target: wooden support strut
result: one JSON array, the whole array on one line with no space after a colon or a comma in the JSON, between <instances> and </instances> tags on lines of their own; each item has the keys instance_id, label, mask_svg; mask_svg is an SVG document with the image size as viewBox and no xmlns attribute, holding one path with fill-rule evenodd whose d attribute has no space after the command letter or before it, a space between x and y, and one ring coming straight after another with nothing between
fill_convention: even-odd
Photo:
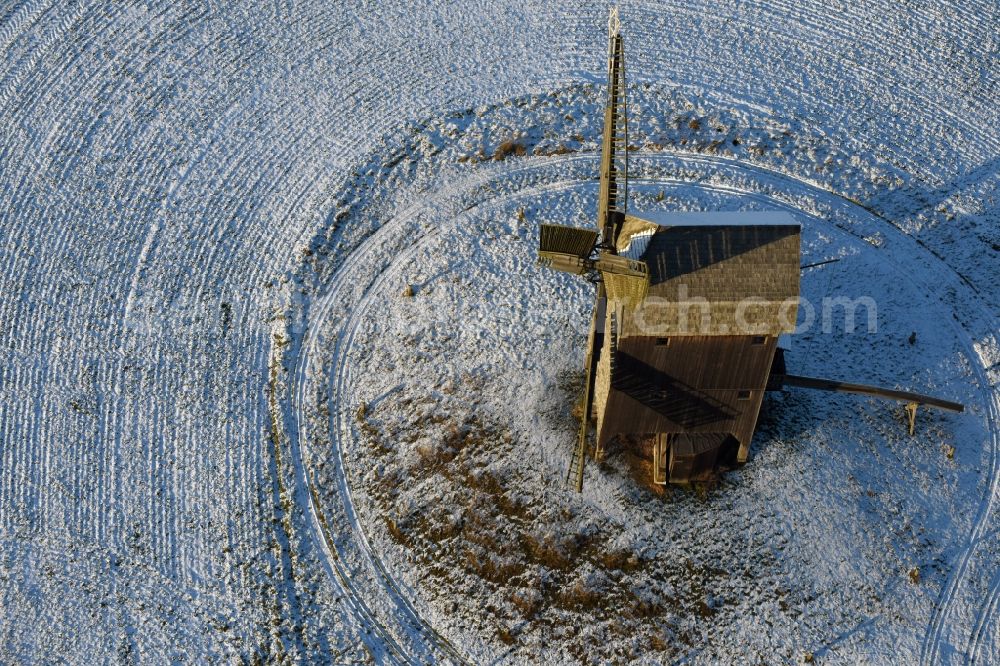
<instances>
[{"instance_id":1,"label":"wooden support strut","mask_svg":"<svg viewBox=\"0 0 1000 666\"><path fill-rule=\"evenodd\" d=\"M916 415L918 406L918 403L914 402L908 402L905 408L908 418L909 430L909 434L912 438L913 434L914 436Z\"/></svg>"}]
</instances>

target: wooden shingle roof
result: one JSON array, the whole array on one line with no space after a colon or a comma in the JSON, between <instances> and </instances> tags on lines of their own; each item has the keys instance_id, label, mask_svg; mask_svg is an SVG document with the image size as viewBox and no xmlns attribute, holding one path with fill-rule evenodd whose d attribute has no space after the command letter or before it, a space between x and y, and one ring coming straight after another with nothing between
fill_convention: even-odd
<instances>
[{"instance_id":1,"label":"wooden shingle roof","mask_svg":"<svg viewBox=\"0 0 1000 666\"><path fill-rule=\"evenodd\" d=\"M790 214L780 212L736 213L658 214L653 221L629 216L623 230L631 233L618 238L620 249L629 246L630 255L639 254L649 267L650 282L647 299L636 311L622 314L621 336L718 335L774 335L794 331L799 293L800 257L800 226Z\"/></svg>"}]
</instances>

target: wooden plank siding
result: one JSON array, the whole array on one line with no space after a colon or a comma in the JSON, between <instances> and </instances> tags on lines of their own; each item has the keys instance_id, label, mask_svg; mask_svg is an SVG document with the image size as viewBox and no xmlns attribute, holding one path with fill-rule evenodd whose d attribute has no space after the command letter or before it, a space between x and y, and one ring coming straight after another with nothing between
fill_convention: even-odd
<instances>
[{"instance_id":1,"label":"wooden plank siding","mask_svg":"<svg viewBox=\"0 0 1000 666\"><path fill-rule=\"evenodd\" d=\"M611 337L606 338L608 355L600 368L597 388L598 440L602 450L616 434L648 436L660 433L730 433L739 441L738 461L745 462L776 347L777 337L764 336L762 341L752 336L677 336L666 339L651 337L633 337L619 340L617 350L610 350Z\"/></svg>"}]
</instances>

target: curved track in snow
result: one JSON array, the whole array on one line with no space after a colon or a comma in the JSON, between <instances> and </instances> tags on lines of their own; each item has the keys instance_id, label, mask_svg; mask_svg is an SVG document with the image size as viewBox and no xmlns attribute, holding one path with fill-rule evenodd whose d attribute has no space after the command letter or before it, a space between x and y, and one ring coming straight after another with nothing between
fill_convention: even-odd
<instances>
[{"instance_id":1,"label":"curved track in snow","mask_svg":"<svg viewBox=\"0 0 1000 666\"><path fill-rule=\"evenodd\" d=\"M297 479L301 485L297 498L307 515L316 540L322 545L326 569L349 597L355 617L375 635L366 641L375 654L385 658L386 653L399 663L426 663L445 658L465 663L459 652L419 616L392 577L387 574L379 556L371 549L353 505L346 477L341 473L337 478L337 496L340 503L333 511L325 510L312 479L313 473L303 461L301 443L309 440L305 412L310 372L315 370L312 361L318 342L316 331L345 296L343 292L355 286L354 266L359 265L369 266L380 262L383 238L405 230L407 223L412 221L414 211L404 214L376 233L362 249L354 253L341 270L344 279L310 307L310 323L302 338L301 351L297 357L290 391L296 428L292 446L293 462ZM383 598L372 600L357 589L356 579L362 579L366 585L375 584ZM340 449L335 439L331 444L340 458L338 469L344 469ZM344 340L337 339L337 348L351 342L349 332ZM377 605L390 607L380 615L371 609ZM420 245L413 244L408 252L413 253Z\"/></svg>"},{"instance_id":2,"label":"curved track in snow","mask_svg":"<svg viewBox=\"0 0 1000 666\"><path fill-rule=\"evenodd\" d=\"M319 481L322 459L303 414L353 380L349 365L326 375L331 343L345 359L358 318L416 247L394 246L393 229L433 233L415 186L443 205L486 179L498 185L493 201L591 179L592 155L518 159L500 164L454 166L452 145L420 144L415 180L396 174L400 199L365 201L366 169L437 117L458 127L485 114L492 138L460 148L470 155L526 130L522 101L603 81L606 7L575 0L532 6L501 0L474 0L459 11L430 2L165 2L16 0L0 4L0 460L0 653L0 662L153 660L272 661L440 660L461 662L470 652L455 636L439 636L420 601L368 541L344 477L333 487ZM670 89L683 98L648 138L678 150L701 151L717 136L739 159L690 154L640 155L648 183L691 181L828 219L857 238L885 237L880 255L954 317L942 323L960 336L977 389L976 415L990 424L984 488L969 531L929 580L942 586L931 617L917 620L921 663L984 663L1000 651L998 387L1000 249L1000 107L1000 6L992 0L852 3L718 0L650 0L623 5L627 71L638 101L646 83ZM383 206L379 219L392 225L371 236L349 216L321 259L311 243L335 226L345 200ZM288 293L305 309L289 352L272 337ZM343 262L340 276L305 285L289 279L315 263L332 270ZM557 131L593 138L584 105ZM331 411L332 435L347 438L350 417ZM270 398L295 427L282 440ZM767 121L772 132L756 155L748 147ZM295 362L271 387L271 361ZM359 293L343 279L352 271L370 280ZM638 102L635 119L658 112Z\"/></svg>"}]
</instances>

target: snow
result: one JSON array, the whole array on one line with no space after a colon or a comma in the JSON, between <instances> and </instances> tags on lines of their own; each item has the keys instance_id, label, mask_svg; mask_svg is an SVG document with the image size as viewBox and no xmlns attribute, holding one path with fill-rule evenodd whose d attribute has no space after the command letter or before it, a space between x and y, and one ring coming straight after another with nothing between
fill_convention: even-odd
<instances>
[{"instance_id":1,"label":"snow","mask_svg":"<svg viewBox=\"0 0 1000 666\"><path fill-rule=\"evenodd\" d=\"M799 224L790 213L779 211L735 211L719 212L709 211L689 212L661 211L632 213L643 219L662 226L745 226L778 225L798 226Z\"/></svg>"},{"instance_id":2,"label":"snow","mask_svg":"<svg viewBox=\"0 0 1000 666\"><path fill-rule=\"evenodd\" d=\"M821 663L991 663L1000 661L1000 375L999 60L1000 9L995 2L628 2L621 7L629 86L630 211L785 211L802 225L803 263L840 259L803 272L802 289L818 312L787 353L790 371L921 390L967 404L963 415L920 411L917 437L908 438L899 407L872 399L791 390L768 398L748 464L698 493L672 489L659 497L635 484L621 455L588 467L583 496L564 490L592 287L535 267L538 224L594 224L608 7L574 1L540 5L484 0L454 8L432 3L60 3L26 0L0 7L0 137L0 662L278 662L359 663L798 662L809 652ZM848 332L839 316L823 331L822 298L867 296L877 302L877 330Z\"/></svg>"}]
</instances>

